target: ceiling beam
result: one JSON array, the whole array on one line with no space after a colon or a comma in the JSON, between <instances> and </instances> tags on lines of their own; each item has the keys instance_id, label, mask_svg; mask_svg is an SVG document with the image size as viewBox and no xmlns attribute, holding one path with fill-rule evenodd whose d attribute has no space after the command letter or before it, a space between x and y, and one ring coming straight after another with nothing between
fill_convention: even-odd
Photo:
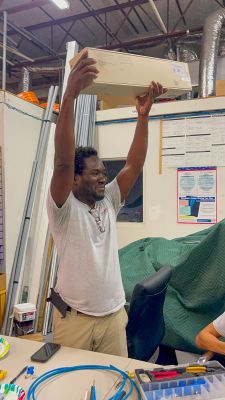
<instances>
[{"instance_id":1,"label":"ceiling beam","mask_svg":"<svg viewBox=\"0 0 225 400\"><path fill-rule=\"evenodd\" d=\"M9 21L7 21L7 25L11 27L9 28L12 28L12 32L15 31L15 32L20 34L21 35L29 41L30 41L37 46L43 51L45 51L49 53L47 54L51 54L57 57L59 57L56 51L47 46L46 44L42 42L31 32L30 32L23 28L20 28ZM3 18L0 15L0 20L1 22ZM10 34L8 31L8 35Z\"/></svg>"},{"instance_id":2,"label":"ceiling beam","mask_svg":"<svg viewBox=\"0 0 225 400\"><path fill-rule=\"evenodd\" d=\"M139 20L146 32L148 32L149 31L147 27L139 14L135 7L133 5L133 10Z\"/></svg>"},{"instance_id":3,"label":"ceiling beam","mask_svg":"<svg viewBox=\"0 0 225 400\"><path fill-rule=\"evenodd\" d=\"M154 43L161 42L168 39L177 38L203 32L203 26L194 28L190 28L187 34L186 30L167 33L168 34L161 34L153 36L149 36L131 40L127 41L123 41L123 47L126 47L132 51L132 49L135 45L136 50L140 45L140 48L146 48L150 47ZM43 65L52 61L56 60L56 57L52 56L45 56L47 57L42 57L34 60L34 62L24 62L16 63L13 68L15 69L25 66L42 64ZM112 50L121 49L120 45L116 44L110 44L112 45L100 46L99 48L107 49ZM66 53L60 53L59 56L65 59Z\"/></svg>"},{"instance_id":4,"label":"ceiling beam","mask_svg":"<svg viewBox=\"0 0 225 400\"><path fill-rule=\"evenodd\" d=\"M88 11L83 13L75 14L75 15L57 19L54 21L49 21L37 24L26 26L24 27L28 30L35 30L42 29L49 26L68 22L97 16L103 14L128 8L139 5L147 4L149 0L132 0L125 3L112 5L107 7L96 9L93 11Z\"/></svg>"},{"instance_id":5,"label":"ceiling beam","mask_svg":"<svg viewBox=\"0 0 225 400\"><path fill-rule=\"evenodd\" d=\"M179 11L181 17L183 21L184 26L187 27L186 19L185 18L179 2L179 0L175 0Z\"/></svg>"},{"instance_id":6,"label":"ceiling beam","mask_svg":"<svg viewBox=\"0 0 225 400\"><path fill-rule=\"evenodd\" d=\"M101 17L102 16L96 15L96 9L94 9L90 3L86 0L80 0L81 4L89 11L93 12L94 14L93 16L94 18L103 29L104 30L106 31L111 38L117 40L122 46L122 42L120 40L111 30L104 22Z\"/></svg>"},{"instance_id":7,"label":"ceiling beam","mask_svg":"<svg viewBox=\"0 0 225 400\"><path fill-rule=\"evenodd\" d=\"M194 1L195 0L190 0L190 1L187 5L183 12L182 13L182 14L172 29L172 32L174 32L177 27L179 24L179 23L182 19L190 7Z\"/></svg>"},{"instance_id":8,"label":"ceiling beam","mask_svg":"<svg viewBox=\"0 0 225 400\"><path fill-rule=\"evenodd\" d=\"M44 65L47 64L49 67L49 62L55 61L59 62L59 61L55 56L51 55L50 56L46 56L40 57L34 60L34 62L28 62L30 61L24 62L20 62L14 63L14 65L13 69L19 69L23 67L24 66ZM66 58L66 52L64 53L59 53L58 56L60 57L61 61Z\"/></svg>"},{"instance_id":9,"label":"ceiling beam","mask_svg":"<svg viewBox=\"0 0 225 400\"><path fill-rule=\"evenodd\" d=\"M167 23L166 28L167 26L167 33L169 31L169 27L170 23L169 25L170 10L170 0L167 0Z\"/></svg>"},{"instance_id":10,"label":"ceiling beam","mask_svg":"<svg viewBox=\"0 0 225 400\"><path fill-rule=\"evenodd\" d=\"M79 46L84 47L81 42L70 33L69 30L65 29L61 24L58 24L58 27L62 30L63 30L64 33L66 33L66 36L69 36L79 44ZM40 8L40 9L44 14L48 16L50 20L55 21L55 20L46 10L41 7ZM51 27L52 29L52 26Z\"/></svg>"},{"instance_id":11,"label":"ceiling beam","mask_svg":"<svg viewBox=\"0 0 225 400\"><path fill-rule=\"evenodd\" d=\"M119 32L124 25L125 21L128 20L129 16L130 12L131 14L132 9L131 7L126 15L126 13L122 14L124 15L124 17L115 33L113 34L116 36L117 36ZM114 39L115 38L113 38L110 43L111 44L113 43Z\"/></svg>"},{"instance_id":12,"label":"ceiling beam","mask_svg":"<svg viewBox=\"0 0 225 400\"><path fill-rule=\"evenodd\" d=\"M186 30L173 32L166 33L153 36L143 37L142 38L125 41L123 41L123 45L132 50L132 46L135 46L140 44L144 44L156 42L160 40L164 40L185 36L196 33L202 33L203 29L203 26L199 27L193 28L188 29L188 34ZM111 44L113 45L102 46L99 48L103 48L109 50L113 50L121 48L116 44Z\"/></svg>"},{"instance_id":13,"label":"ceiling beam","mask_svg":"<svg viewBox=\"0 0 225 400\"><path fill-rule=\"evenodd\" d=\"M124 17L126 16L126 18L129 23L132 27L136 34L139 34L139 32L135 25L134 25L132 21L129 17L130 9L126 15L126 13L123 9L121 9L121 13L125 16ZM120 5L121 4L117 1L119 0L114 0L114 2L116 5Z\"/></svg>"},{"instance_id":14,"label":"ceiling beam","mask_svg":"<svg viewBox=\"0 0 225 400\"><path fill-rule=\"evenodd\" d=\"M21 4L21 5L9 8L4 8L4 11L7 11L8 14L12 14L29 10L34 8L43 6L49 4L49 0L37 0L32 2ZM3 11L2 9L1 11Z\"/></svg>"},{"instance_id":15,"label":"ceiling beam","mask_svg":"<svg viewBox=\"0 0 225 400\"><path fill-rule=\"evenodd\" d=\"M147 17L154 26L161 32L163 32L161 28L156 22L152 16L151 18L151 15L141 6L143 5L139 5L139 7L142 11Z\"/></svg>"}]
</instances>

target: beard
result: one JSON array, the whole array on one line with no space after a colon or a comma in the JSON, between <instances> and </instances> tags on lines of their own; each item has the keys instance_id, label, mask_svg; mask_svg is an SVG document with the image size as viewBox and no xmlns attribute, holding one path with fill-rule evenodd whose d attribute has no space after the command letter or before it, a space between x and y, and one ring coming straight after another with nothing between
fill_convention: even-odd
<instances>
[{"instance_id":1,"label":"beard","mask_svg":"<svg viewBox=\"0 0 225 400\"><path fill-rule=\"evenodd\" d=\"M100 201L104 199L105 195L104 193L102 194L93 193L93 197L94 201Z\"/></svg>"}]
</instances>

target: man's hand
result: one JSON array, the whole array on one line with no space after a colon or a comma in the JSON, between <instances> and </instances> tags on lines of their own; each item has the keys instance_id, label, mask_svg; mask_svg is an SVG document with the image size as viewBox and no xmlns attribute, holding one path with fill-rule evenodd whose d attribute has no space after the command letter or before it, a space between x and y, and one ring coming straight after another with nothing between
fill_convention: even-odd
<instances>
[{"instance_id":1,"label":"man's hand","mask_svg":"<svg viewBox=\"0 0 225 400\"><path fill-rule=\"evenodd\" d=\"M95 66L96 62L94 59L88 58L88 52L85 48L81 53L80 57L73 67L68 78L67 87L65 92L65 96L73 97L73 99L77 98L81 91L87 87L92 84L93 80L97 78L99 72Z\"/></svg>"},{"instance_id":2,"label":"man's hand","mask_svg":"<svg viewBox=\"0 0 225 400\"><path fill-rule=\"evenodd\" d=\"M136 108L139 116L148 116L153 103L156 97L160 96L161 94L165 93L165 91L160 83L152 81L149 87L148 91L144 96L140 96L136 97Z\"/></svg>"}]
</instances>

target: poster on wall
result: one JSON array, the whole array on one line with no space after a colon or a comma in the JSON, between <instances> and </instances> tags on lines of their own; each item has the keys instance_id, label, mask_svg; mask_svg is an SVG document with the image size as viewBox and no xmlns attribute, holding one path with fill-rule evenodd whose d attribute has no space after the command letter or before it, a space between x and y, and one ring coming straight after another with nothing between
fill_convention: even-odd
<instances>
[{"instance_id":1,"label":"poster on wall","mask_svg":"<svg viewBox=\"0 0 225 400\"><path fill-rule=\"evenodd\" d=\"M187 168L177 168L177 222L180 223L213 224L217 222L217 171L216 167L191 167Z\"/></svg>"},{"instance_id":2,"label":"poster on wall","mask_svg":"<svg viewBox=\"0 0 225 400\"><path fill-rule=\"evenodd\" d=\"M160 171L169 168L183 167L206 166L212 165L217 166L225 166L225 132L224 128L225 124L225 115L220 115L213 114L202 117L196 116L195 117L172 119L161 121L160 128L160 136L161 140L160 145Z\"/></svg>"}]
</instances>

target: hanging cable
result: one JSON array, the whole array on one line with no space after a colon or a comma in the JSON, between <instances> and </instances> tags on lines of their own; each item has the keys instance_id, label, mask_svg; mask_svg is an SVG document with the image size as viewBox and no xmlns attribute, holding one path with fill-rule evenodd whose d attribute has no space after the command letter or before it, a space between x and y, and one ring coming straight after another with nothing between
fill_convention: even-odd
<instances>
[{"instance_id":1,"label":"hanging cable","mask_svg":"<svg viewBox=\"0 0 225 400\"><path fill-rule=\"evenodd\" d=\"M138 400L141 400L141 394L139 389L136 383L129 377L127 373L111 365L110 366L96 365L83 365L81 366L63 367L48 371L36 379L31 385L28 390L27 396L27 400L36 400L35 393L38 387L44 382L50 378L55 376L69 372L84 370L103 370L108 371L115 372L121 375L122 381L118 388L117 392L107 400L115 400L119 399L126 384L129 383L129 388L127 394L122 398L125 400L129 398L135 389L138 395Z\"/></svg>"}]
</instances>

